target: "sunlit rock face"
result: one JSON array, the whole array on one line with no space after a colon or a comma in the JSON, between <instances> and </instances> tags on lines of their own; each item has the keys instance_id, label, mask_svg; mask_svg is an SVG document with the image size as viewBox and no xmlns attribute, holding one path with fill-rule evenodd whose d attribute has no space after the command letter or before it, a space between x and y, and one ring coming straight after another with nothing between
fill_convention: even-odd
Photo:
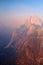
<instances>
[{"instance_id":1,"label":"sunlit rock face","mask_svg":"<svg viewBox=\"0 0 43 65\"><path fill-rule=\"evenodd\" d=\"M42 23L40 19L35 15L30 15L30 18L29 16L26 23L28 24L26 25L29 30L28 30L27 34L29 34L33 31L34 31L36 27L38 28L42 26Z\"/></svg>"},{"instance_id":2,"label":"sunlit rock face","mask_svg":"<svg viewBox=\"0 0 43 65\"><path fill-rule=\"evenodd\" d=\"M43 65L43 29L41 20L35 15L31 15L31 16L27 18L26 23L21 26L14 31L12 33L11 38L8 44L9 45L7 45L3 48L8 49L10 47L14 49L15 49L16 53L16 65ZM11 52L11 51L10 50L10 52ZM15 57L14 56L14 58L15 58Z\"/></svg>"},{"instance_id":3,"label":"sunlit rock face","mask_svg":"<svg viewBox=\"0 0 43 65\"><path fill-rule=\"evenodd\" d=\"M26 21L27 23L26 28L27 26L28 32L27 30L26 36L23 37L22 35L22 37L20 45L23 47L19 49L18 52L18 56L16 62L17 60L17 65L41 65L42 64L43 65L43 29L41 20L35 16L30 16L30 18ZM17 43L16 47L18 45ZM19 48L18 46L17 48ZM22 44L23 44L23 45L22 46Z\"/></svg>"},{"instance_id":4,"label":"sunlit rock face","mask_svg":"<svg viewBox=\"0 0 43 65\"><path fill-rule=\"evenodd\" d=\"M35 15L30 15L27 19L27 27L29 27L32 23L34 25L41 26L42 24L41 20Z\"/></svg>"}]
</instances>

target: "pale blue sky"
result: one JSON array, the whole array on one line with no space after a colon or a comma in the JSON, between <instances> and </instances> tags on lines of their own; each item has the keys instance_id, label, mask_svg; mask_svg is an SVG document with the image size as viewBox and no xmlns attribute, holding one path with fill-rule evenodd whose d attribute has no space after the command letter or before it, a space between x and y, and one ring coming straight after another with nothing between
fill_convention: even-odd
<instances>
[{"instance_id":1,"label":"pale blue sky","mask_svg":"<svg viewBox=\"0 0 43 65\"><path fill-rule=\"evenodd\" d=\"M43 18L43 0L0 0L0 21L2 21L6 23L7 22L14 20L14 19L17 19L22 17L28 17L29 14L33 13L39 16L40 18ZM7 21L5 22L5 21ZM9 23L10 24L10 23Z\"/></svg>"}]
</instances>

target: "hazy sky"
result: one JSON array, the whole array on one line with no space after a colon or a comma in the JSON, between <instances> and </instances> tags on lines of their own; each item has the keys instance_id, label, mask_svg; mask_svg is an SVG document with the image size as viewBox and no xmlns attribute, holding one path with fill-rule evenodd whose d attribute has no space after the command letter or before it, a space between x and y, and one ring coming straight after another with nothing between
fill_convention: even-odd
<instances>
[{"instance_id":1,"label":"hazy sky","mask_svg":"<svg viewBox=\"0 0 43 65\"><path fill-rule=\"evenodd\" d=\"M13 25L18 23L18 20L22 19L20 18L25 18L29 16L29 15L34 13L34 14L38 15L42 20L43 17L43 0L0 0L0 22L1 22L9 26L13 26L11 25L15 26L17 25ZM21 24L21 21L20 22Z\"/></svg>"}]
</instances>

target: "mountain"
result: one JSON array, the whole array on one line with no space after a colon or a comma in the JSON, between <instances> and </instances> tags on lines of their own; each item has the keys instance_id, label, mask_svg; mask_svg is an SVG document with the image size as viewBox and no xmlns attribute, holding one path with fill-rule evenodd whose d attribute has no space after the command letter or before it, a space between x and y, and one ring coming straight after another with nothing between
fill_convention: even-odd
<instances>
[{"instance_id":1,"label":"mountain","mask_svg":"<svg viewBox=\"0 0 43 65\"><path fill-rule=\"evenodd\" d=\"M25 23L18 28L14 30L12 30L12 33L9 29L10 33L6 36L9 36L10 35L9 41L6 39L8 42L4 47L3 49L4 49L2 53L6 54L3 56L4 58L5 56L8 57L4 59L7 59L5 64L7 65L7 63L10 65L15 65L13 64L20 65L41 65L42 64L43 65L43 29L42 22L36 15L32 15L28 17ZM8 33L7 31L6 33ZM6 29L5 28L5 30L6 30ZM10 34L11 32L11 35ZM5 35L6 35L6 34L5 33ZM4 43L5 43L5 42L4 41ZM8 61L8 59L9 59L9 60ZM5 61L4 60L4 62L5 62ZM11 63L10 64L10 62L11 62ZM2 58L2 59L3 59L3 58Z\"/></svg>"},{"instance_id":2,"label":"mountain","mask_svg":"<svg viewBox=\"0 0 43 65\"><path fill-rule=\"evenodd\" d=\"M27 17L26 23L23 25L22 25L14 31L13 30L12 37L17 37L14 35L22 35L20 34L27 32L27 35L30 35L34 30L39 29L42 27L42 23L40 19L36 16L35 15L33 16L31 15L28 19ZM24 35L25 34L23 34L23 35Z\"/></svg>"}]
</instances>

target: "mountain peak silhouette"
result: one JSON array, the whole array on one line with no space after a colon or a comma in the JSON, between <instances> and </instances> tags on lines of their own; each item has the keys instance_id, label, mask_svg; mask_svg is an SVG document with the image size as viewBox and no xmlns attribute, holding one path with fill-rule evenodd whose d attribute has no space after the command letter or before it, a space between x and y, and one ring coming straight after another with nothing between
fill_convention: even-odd
<instances>
[{"instance_id":1,"label":"mountain peak silhouette","mask_svg":"<svg viewBox=\"0 0 43 65\"><path fill-rule=\"evenodd\" d=\"M38 16L34 15L30 15L27 19L26 21L26 25L28 29L31 25L42 26L42 23L39 17L38 19Z\"/></svg>"}]
</instances>

